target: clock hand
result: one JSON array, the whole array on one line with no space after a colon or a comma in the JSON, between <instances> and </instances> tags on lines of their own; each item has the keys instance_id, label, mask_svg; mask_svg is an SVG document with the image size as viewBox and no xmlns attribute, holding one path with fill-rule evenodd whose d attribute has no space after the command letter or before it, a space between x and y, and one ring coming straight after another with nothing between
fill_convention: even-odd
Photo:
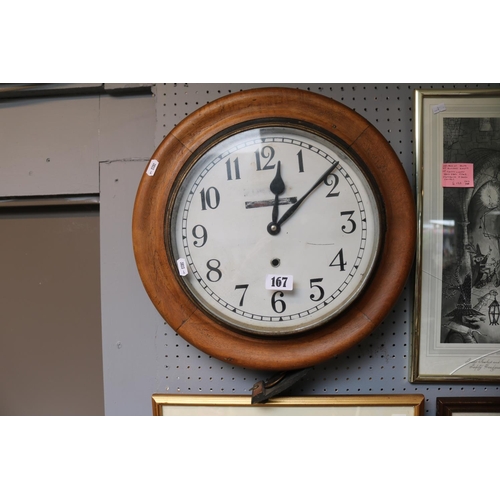
<instances>
[{"instance_id":1,"label":"clock hand","mask_svg":"<svg viewBox=\"0 0 500 500\"><path fill-rule=\"evenodd\" d=\"M283 180L281 176L281 163L282 162L278 161L276 167L276 174L270 185L270 190L275 196L272 213L272 222L268 226L268 232L273 235L276 230L279 211L279 195L285 191L285 185Z\"/></svg>"},{"instance_id":2,"label":"clock hand","mask_svg":"<svg viewBox=\"0 0 500 500\"><path fill-rule=\"evenodd\" d=\"M273 235L279 234L281 226L288 218L292 216L299 207L305 200L326 178L338 165L340 161L334 161L328 170L322 174L322 175L307 192L292 205L282 216L274 225L274 229L273 231L270 224L268 227L268 232Z\"/></svg>"}]
</instances>

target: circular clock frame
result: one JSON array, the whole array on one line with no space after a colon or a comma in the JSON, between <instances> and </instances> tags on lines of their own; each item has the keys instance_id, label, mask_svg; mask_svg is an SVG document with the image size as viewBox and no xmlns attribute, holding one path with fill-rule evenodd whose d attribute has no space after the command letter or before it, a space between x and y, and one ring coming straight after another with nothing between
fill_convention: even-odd
<instances>
[{"instance_id":1,"label":"circular clock frame","mask_svg":"<svg viewBox=\"0 0 500 500\"><path fill-rule=\"evenodd\" d=\"M151 157L158 162L155 172L144 173L138 188L133 212L132 231L134 253L138 270L146 291L157 310L172 328L187 341L204 352L228 363L249 368L276 371L300 369L321 363L356 345L373 331L390 311L402 292L414 259L416 235L416 216L413 196L406 173L392 148L376 128L353 110L334 100L311 92L288 88L262 88L244 91L221 98L202 107L187 117L167 135ZM188 166L213 142L243 128L262 125L268 123L290 124L316 130L340 144L346 153L352 156L368 169L383 220L380 247L377 263L363 289L347 309L325 324L298 334L274 337L253 335L238 330L217 320L196 303L182 284L177 267L165 242L166 225L170 219L169 213L173 208L173 195Z\"/></svg>"}]
</instances>

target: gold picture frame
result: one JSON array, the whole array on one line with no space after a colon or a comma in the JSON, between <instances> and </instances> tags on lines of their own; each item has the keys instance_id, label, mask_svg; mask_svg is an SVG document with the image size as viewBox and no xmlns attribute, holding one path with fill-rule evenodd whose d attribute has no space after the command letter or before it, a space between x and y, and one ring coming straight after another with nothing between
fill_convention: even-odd
<instances>
[{"instance_id":1,"label":"gold picture frame","mask_svg":"<svg viewBox=\"0 0 500 500\"><path fill-rule=\"evenodd\" d=\"M278 397L261 404L251 404L251 396L221 395L222 396L202 395L152 394L152 401L153 416L424 416L424 396L419 394L408 395L327 396Z\"/></svg>"},{"instance_id":2,"label":"gold picture frame","mask_svg":"<svg viewBox=\"0 0 500 500\"><path fill-rule=\"evenodd\" d=\"M500 89L466 90L415 90L415 139L418 225L414 315L414 329L412 338L410 382L498 382L500 374L500 305L495 297L500 293Z\"/></svg>"}]
</instances>

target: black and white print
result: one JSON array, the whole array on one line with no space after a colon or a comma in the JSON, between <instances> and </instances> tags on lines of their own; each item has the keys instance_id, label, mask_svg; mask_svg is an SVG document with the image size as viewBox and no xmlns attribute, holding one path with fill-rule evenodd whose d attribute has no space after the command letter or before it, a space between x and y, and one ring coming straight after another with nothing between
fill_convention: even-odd
<instances>
[{"instance_id":1,"label":"black and white print","mask_svg":"<svg viewBox=\"0 0 500 500\"><path fill-rule=\"evenodd\" d=\"M500 118L444 118L443 163L472 163L474 167L474 188L443 188L443 220L435 222L442 224L443 242L441 343L500 343Z\"/></svg>"}]
</instances>

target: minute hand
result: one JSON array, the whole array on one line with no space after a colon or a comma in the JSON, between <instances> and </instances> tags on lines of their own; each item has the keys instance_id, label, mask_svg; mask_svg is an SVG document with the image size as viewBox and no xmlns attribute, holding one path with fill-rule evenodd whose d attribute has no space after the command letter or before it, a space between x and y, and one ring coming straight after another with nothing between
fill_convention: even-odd
<instances>
[{"instance_id":1,"label":"minute hand","mask_svg":"<svg viewBox=\"0 0 500 500\"><path fill-rule=\"evenodd\" d=\"M315 190L338 165L340 161L334 161L330 168L324 173L322 175L309 190L288 209L277 222L276 225L279 227L289 218L294 214L299 207L311 193Z\"/></svg>"}]
</instances>

